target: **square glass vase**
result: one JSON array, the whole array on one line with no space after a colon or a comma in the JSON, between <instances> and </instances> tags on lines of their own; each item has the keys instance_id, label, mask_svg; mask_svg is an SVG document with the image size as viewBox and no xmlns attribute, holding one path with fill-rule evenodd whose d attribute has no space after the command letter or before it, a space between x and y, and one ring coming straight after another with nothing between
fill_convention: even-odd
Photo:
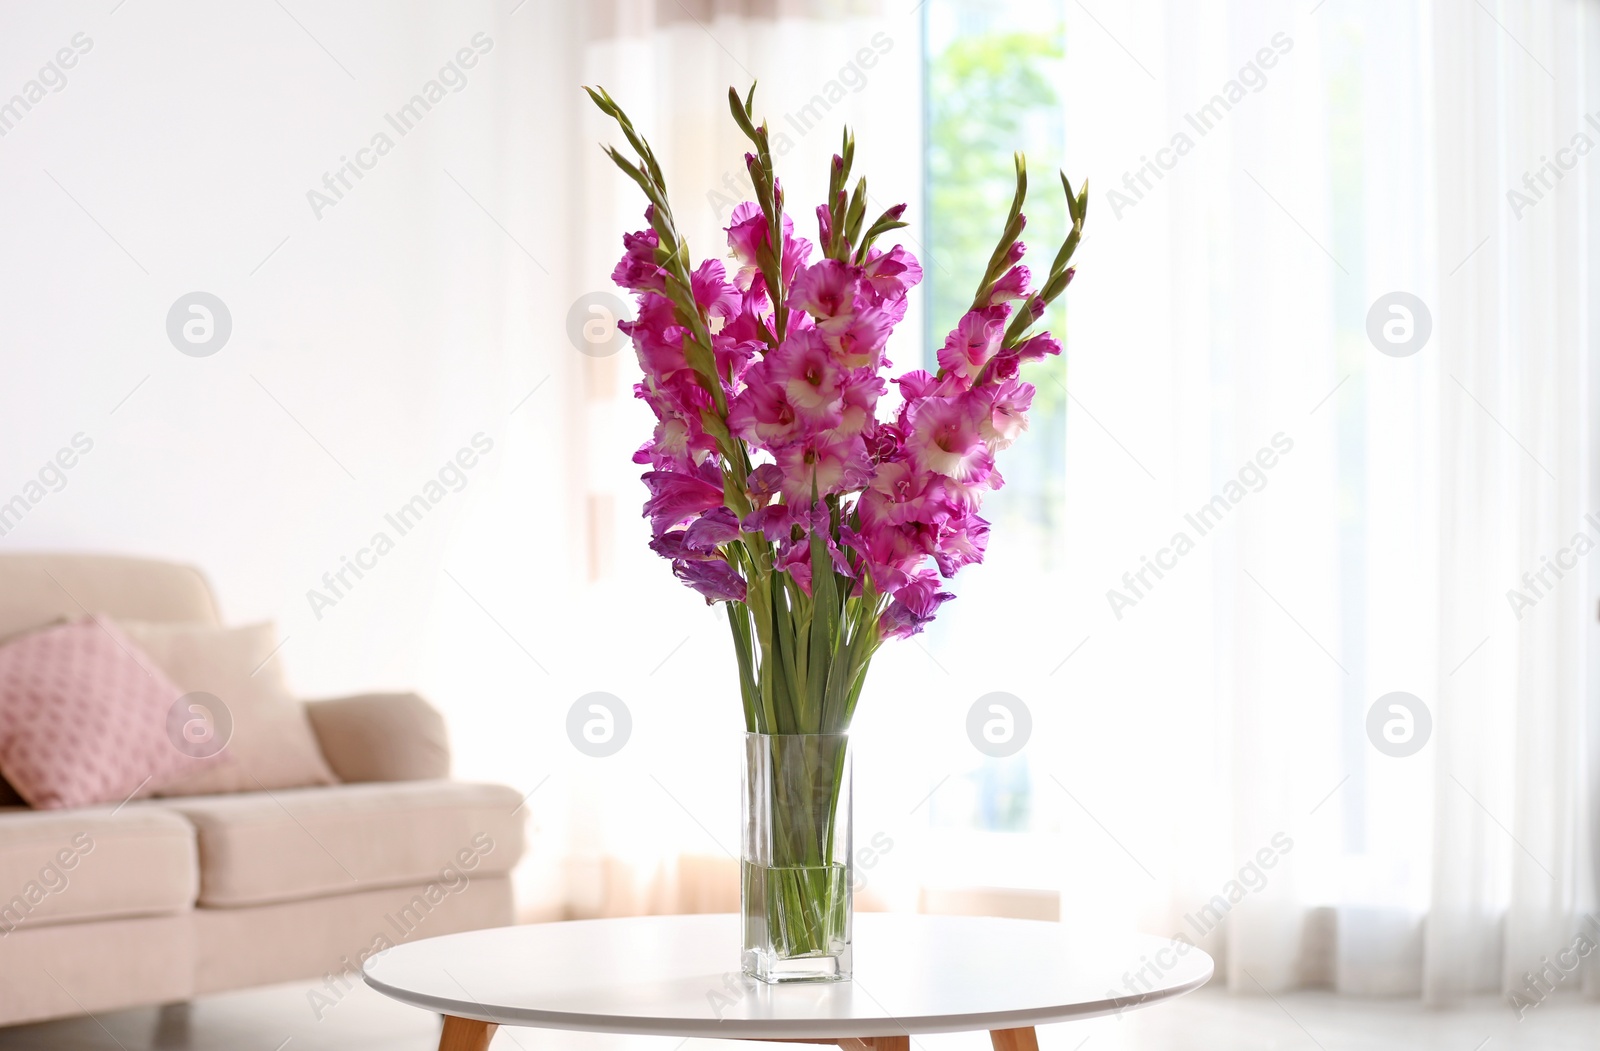
<instances>
[{"instance_id":1,"label":"square glass vase","mask_svg":"<svg viewBox=\"0 0 1600 1051\"><path fill-rule=\"evenodd\" d=\"M848 734L746 734L744 740L741 900L743 936L742 971L766 983L849 980L852 969L852 841L851 754Z\"/></svg>"}]
</instances>

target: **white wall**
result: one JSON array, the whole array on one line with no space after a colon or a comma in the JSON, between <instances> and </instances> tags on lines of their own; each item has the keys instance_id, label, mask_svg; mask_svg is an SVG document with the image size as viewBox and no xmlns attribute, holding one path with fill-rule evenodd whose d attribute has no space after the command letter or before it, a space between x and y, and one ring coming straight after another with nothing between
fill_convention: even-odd
<instances>
[{"instance_id":1,"label":"white wall","mask_svg":"<svg viewBox=\"0 0 1600 1051\"><path fill-rule=\"evenodd\" d=\"M18 117L0 119L0 329L0 502L12 499L80 431L94 447L0 539L0 550L109 550L196 562L212 575L229 620L275 619L289 638L283 652L295 684L308 697L389 686L431 689L460 714L461 763L470 773L497 774L473 753L474 721L529 695L544 676L446 574L445 567L520 640L537 635L539 610L525 599L529 577L562 586L569 559L517 561L535 544L560 549L565 521L545 515L537 491L503 484L508 475L559 479L561 459L530 465L558 425L562 382L549 382L512 417L510 409L572 351L565 338L566 165L537 154L538 144L563 142L579 101L565 5L340 3L106 2L10 4L0 10L0 103L42 77L44 96ZM182 355L166 334L169 307L194 289L219 295L232 317L232 337L209 357ZM480 431L494 446L416 530L402 537L384 521ZM383 529L396 548L319 618L306 594ZM313 207L307 192L381 130L394 145L332 206ZM452 89L404 137L384 121L472 42L474 67L442 73ZM496 662L498 696L470 695L441 668L474 659ZM72 69L48 66L76 38Z\"/></svg>"}]
</instances>

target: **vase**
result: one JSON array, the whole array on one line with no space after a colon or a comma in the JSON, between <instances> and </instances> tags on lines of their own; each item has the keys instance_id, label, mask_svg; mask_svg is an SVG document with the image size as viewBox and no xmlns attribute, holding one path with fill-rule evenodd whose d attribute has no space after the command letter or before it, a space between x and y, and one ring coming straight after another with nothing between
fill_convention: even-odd
<instances>
[{"instance_id":1,"label":"vase","mask_svg":"<svg viewBox=\"0 0 1600 1051\"><path fill-rule=\"evenodd\" d=\"M744 973L765 983L848 980L851 974L852 887L851 756L848 734L746 734L745 738L741 880Z\"/></svg>"}]
</instances>

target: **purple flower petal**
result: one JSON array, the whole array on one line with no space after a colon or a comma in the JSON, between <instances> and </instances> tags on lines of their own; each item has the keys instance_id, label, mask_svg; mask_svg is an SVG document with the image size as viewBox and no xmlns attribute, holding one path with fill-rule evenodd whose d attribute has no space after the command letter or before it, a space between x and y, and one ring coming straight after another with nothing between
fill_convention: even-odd
<instances>
[{"instance_id":1,"label":"purple flower petal","mask_svg":"<svg viewBox=\"0 0 1600 1051\"><path fill-rule=\"evenodd\" d=\"M682 544L689 551L708 554L714 552L719 545L735 539L739 534L739 522L734 512L725 507L717 507L705 513L688 527Z\"/></svg>"},{"instance_id":2,"label":"purple flower petal","mask_svg":"<svg viewBox=\"0 0 1600 1051\"><path fill-rule=\"evenodd\" d=\"M705 597L708 605L720 601L743 601L746 596L745 580L725 562L716 559L707 561L694 561L680 560L673 562L673 572L683 582Z\"/></svg>"},{"instance_id":3,"label":"purple flower petal","mask_svg":"<svg viewBox=\"0 0 1600 1051\"><path fill-rule=\"evenodd\" d=\"M723 495L721 485L707 479L707 470L703 468L695 474L674 471L652 471L641 476L652 495L643 508L644 515L650 518L653 534L658 535L696 515L722 505ZM716 473L715 464L708 464L711 475Z\"/></svg>"}]
</instances>

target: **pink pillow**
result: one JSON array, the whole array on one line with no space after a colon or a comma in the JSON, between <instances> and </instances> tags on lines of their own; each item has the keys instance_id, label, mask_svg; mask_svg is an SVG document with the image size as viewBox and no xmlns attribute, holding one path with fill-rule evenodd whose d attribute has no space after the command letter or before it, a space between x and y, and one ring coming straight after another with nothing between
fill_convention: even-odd
<instances>
[{"instance_id":1,"label":"pink pillow","mask_svg":"<svg viewBox=\"0 0 1600 1051\"><path fill-rule=\"evenodd\" d=\"M148 795L167 781L195 769L197 763L168 735L169 714L183 693L112 623L90 618L56 626L12 639L0 648L0 771L31 806L48 809L121 802Z\"/></svg>"}]
</instances>

